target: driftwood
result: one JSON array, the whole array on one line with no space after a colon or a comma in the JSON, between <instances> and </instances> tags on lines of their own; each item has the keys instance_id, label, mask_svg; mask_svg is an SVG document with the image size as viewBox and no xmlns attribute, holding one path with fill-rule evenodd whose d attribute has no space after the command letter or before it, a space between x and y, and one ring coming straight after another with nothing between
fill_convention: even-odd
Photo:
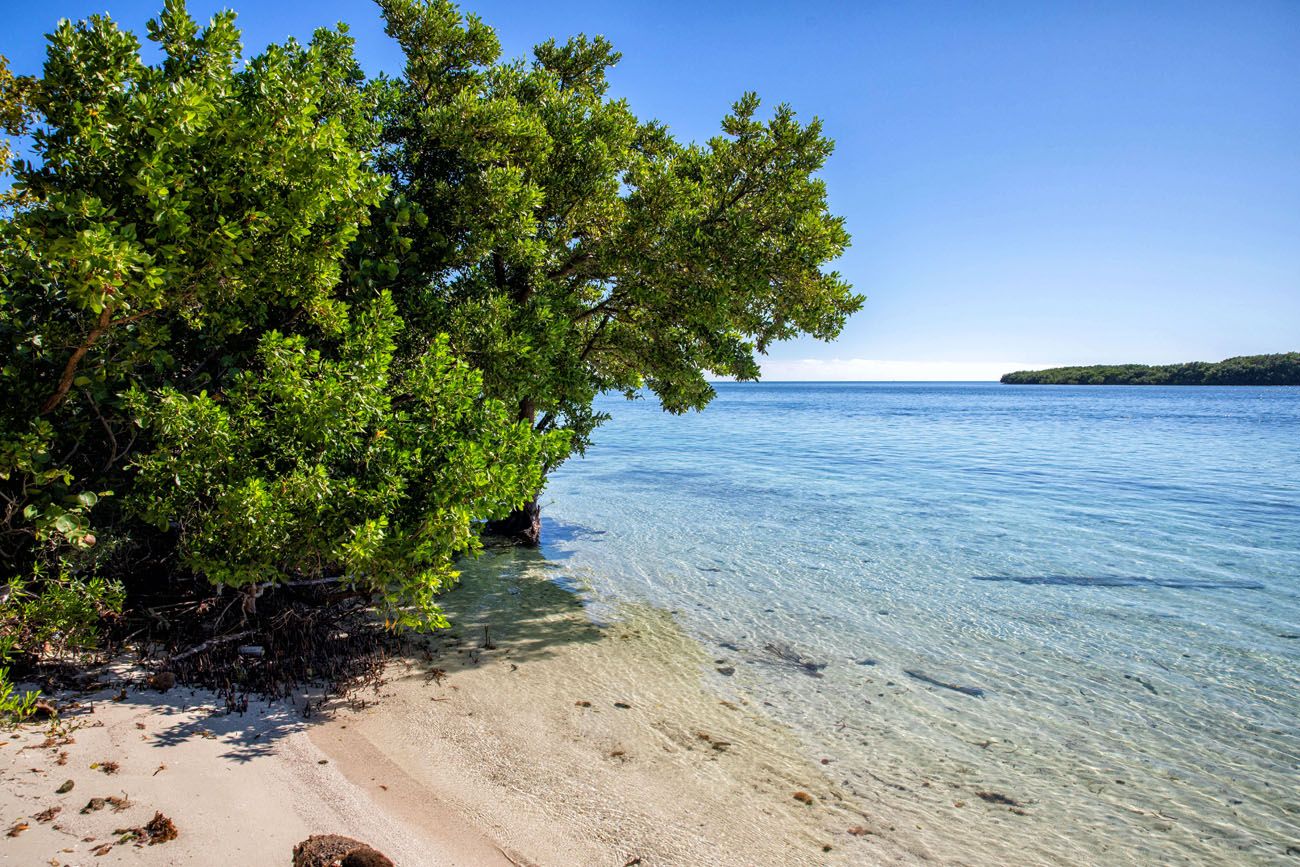
<instances>
[{"instance_id":1,"label":"driftwood","mask_svg":"<svg viewBox=\"0 0 1300 867\"><path fill-rule=\"evenodd\" d=\"M171 656L170 661L174 663L188 658L213 648L219 645L235 641L254 634L254 630L245 630L240 632L213 638L192 647L184 651Z\"/></svg>"}]
</instances>

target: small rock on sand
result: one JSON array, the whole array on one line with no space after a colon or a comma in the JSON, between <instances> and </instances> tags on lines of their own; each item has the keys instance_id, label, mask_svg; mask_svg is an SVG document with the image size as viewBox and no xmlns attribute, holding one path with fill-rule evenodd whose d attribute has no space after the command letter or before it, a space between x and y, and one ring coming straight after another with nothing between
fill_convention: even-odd
<instances>
[{"instance_id":1,"label":"small rock on sand","mask_svg":"<svg viewBox=\"0 0 1300 867\"><path fill-rule=\"evenodd\" d=\"M176 682L176 677L174 673L170 671L161 671L154 674L148 678L148 683L150 687L160 692L167 692L175 686Z\"/></svg>"},{"instance_id":2,"label":"small rock on sand","mask_svg":"<svg viewBox=\"0 0 1300 867\"><path fill-rule=\"evenodd\" d=\"M370 867L395 867L394 862L378 851L366 844L351 838L338 835L314 835L295 846L293 854L293 867Z\"/></svg>"}]
</instances>

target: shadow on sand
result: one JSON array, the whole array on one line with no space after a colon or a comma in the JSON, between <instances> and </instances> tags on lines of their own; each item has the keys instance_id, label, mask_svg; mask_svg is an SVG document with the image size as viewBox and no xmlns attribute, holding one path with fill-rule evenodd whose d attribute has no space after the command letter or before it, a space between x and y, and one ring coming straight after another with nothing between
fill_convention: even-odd
<instances>
[{"instance_id":1,"label":"shadow on sand","mask_svg":"<svg viewBox=\"0 0 1300 867\"><path fill-rule=\"evenodd\" d=\"M565 586L559 565L535 550L507 547L487 549L479 558L463 563L461 583L440 599L451 626L432 635L412 637L405 655L394 660L399 666L405 662L426 675L451 673L484 664L506 664L548 657L558 645L600 641L603 629L590 620L577 593ZM351 696L326 696L318 685L302 685L291 698L272 701L249 700L246 709L230 712L217 694L180 685L162 693L145 686L146 672L118 665L103 669L90 690L64 696L63 721L71 726L96 724L94 707L110 703L135 708L164 723L149 725L151 742L160 748L175 746L195 738L213 739L226 748L221 757L241 763L274 752L276 742L308 727L324 713L366 701L367 688Z\"/></svg>"},{"instance_id":2,"label":"shadow on sand","mask_svg":"<svg viewBox=\"0 0 1300 867\"><path fill-rule=\"evenodd\" d=\"M505 547L488 549L477 559L463 564L459 585L440 600L452 628L415 640L415 644L430 650L439 668L449 671L482 663L483 650L508 651L509 658L516 662L548 657L558 645L599 641L603 631L588 615L574 584L566 580L554 559L534 549Z\"/></svg>"}]
</instances>

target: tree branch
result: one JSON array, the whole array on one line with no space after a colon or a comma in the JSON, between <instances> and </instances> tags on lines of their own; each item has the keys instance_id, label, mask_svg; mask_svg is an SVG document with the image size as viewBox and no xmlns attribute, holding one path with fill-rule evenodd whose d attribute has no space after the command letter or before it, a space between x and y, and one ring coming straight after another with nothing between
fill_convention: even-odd
<instances>
[{"instance_id":1,"label":"tree branch","mask_svg":"<svg viewBox=\"0 0 1300 867\"><path fill-rule=\"evenodd\" d=\"M612 294L594 306L580 312L573 317L573 322L579 322L594 314L607 310L618 298L617 292ZM607 311L611 314L614 311Z\"/></svg>"},{"instance_id":2,"label":"tree branch","mask_svg":"<svg viewBox=\"0 0 1300 867\"><path fill-rule=\"evenodd\" d=\"M580 265L594 258L594 254L586 251L576 252L568 261L553 272L548 275L551 279L561 279L574 273Z\"/></svg>"},{"instance_id":3,"label":"tree branch","mask_svg":"<svg viewBox=\"0 0 1300 867\"><path fill-rule=\"evenodd\" d=\"M54 410L62 401L70 389L78 366L81 360L102 334L108 329L111 311L106 305L102 310L95 326L82 343L73 353L67 362L56 390L40 409L40 414L45 415Z\"/></svg>"},{"instance_id":4,"label":"tree branch","mask_svg":"<svg viewBox=\"0 0 1300 867\"><path fill-rule=\"evenodd\" d=\"M110 323L111 310L106 305L101 312L96 324L79 347L75 350L65 366L57 388L40 410L40 415L46 415L58 407L70 389L80 362L95 342L111 327L122 325L142 318L154 312L152 308Z\"/></svg>"},{"instance_id":5,"label":"tree branch","mask_svg":"<svg viewBox=\"0 0 1300 867\"><path fill-rule=\"evenodd\" d=\"M588 356L595 346L598 338L612 317L614 311L606 311L600 322L588 339L579 357L579 361L585 362Z\"/></svg>"},{"instance_id":6,"label":"tree branch","mask_svg":"<svg viewBox=\"0 0 1300 867\"><path fill-rule=\"evenodd\" d=\"M497 285L497 288L504 291L507 287L507 277L503 258L500 253L494 252L492 255L495 280Z\"/></svg>"}]
</instances>

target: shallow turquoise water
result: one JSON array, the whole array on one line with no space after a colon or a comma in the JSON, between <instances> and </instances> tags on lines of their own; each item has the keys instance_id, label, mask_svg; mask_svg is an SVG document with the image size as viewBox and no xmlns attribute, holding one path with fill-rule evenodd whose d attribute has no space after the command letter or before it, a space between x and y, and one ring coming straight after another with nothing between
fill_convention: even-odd
<instances>
[{"instance_id":1,"label":"shallow turquoise water","mask_svg":"<svg viewBox=\"0 0 1300 867\"><path fill-rule=\"evenodd\" d=\"M649 401L605 401L613 416L586 457L557 471L544 496L545 554L588 595L596 615L619 599L671 608L686 629L717 650L716 686L793 726L845 786L932 856L988 863L1277 863L1300 838L1300 389L1003 386L994 384L724 384L706 412L673 418ZM1001 793L1022 805L1020 813L978 797L978 791Z\"/></svg>"}]
</instances>

